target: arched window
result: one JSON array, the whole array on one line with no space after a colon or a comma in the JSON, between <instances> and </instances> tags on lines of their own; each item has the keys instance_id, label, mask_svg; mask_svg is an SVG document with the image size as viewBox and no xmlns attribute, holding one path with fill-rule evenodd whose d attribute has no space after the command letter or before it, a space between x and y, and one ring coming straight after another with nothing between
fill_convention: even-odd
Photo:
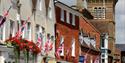
<instances>
[{"instance_id":1,"label":"arched window","mask_svg":"<svg viewBox=\"0 0 125 63\"><path fill-rule=\"evenodd\" d=\"M93 11L94 17L94 19L105 19L105 14L106 8L102 7L95 7Z\"/></svg>"}]
</instances>

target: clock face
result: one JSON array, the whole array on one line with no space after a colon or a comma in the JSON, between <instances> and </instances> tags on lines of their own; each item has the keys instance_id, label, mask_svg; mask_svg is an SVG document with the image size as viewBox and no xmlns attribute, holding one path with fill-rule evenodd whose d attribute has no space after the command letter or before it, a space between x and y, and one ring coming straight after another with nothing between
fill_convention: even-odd
<instances>
[{"instance_id":1,"label":"clock face","mask_svg":"<svg viewBox=\"0 0 125 63\"><path fill-rule=\"evenodd\" d=\"M123 62L125 62L125 56L123 56L122 59Z\"/></svg>"}]
</instances>

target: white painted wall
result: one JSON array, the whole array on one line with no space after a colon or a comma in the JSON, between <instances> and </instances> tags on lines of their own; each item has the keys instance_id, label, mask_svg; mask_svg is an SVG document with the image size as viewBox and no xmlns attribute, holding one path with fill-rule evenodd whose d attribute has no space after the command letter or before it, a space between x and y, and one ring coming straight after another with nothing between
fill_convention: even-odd
<instances>
[{"instance_id":1,"label":"white painted wall","mask_svg":"<svg viewBox=\"0 0 125 63\"><path fill-rule=\"evenodd\" d=\"M77 4L77 0L57 0L69 6L76 5Z\"/></svg>"}]
</instances>

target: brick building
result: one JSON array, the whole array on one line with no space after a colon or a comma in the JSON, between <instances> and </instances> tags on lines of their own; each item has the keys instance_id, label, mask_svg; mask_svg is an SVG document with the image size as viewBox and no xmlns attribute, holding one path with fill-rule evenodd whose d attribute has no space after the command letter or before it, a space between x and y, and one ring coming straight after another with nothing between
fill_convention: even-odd
<instances>
[{"instance_id":1,"label":"brick building","mask_svg":"<svg viewBox=\"0 0 125 63\"><path fill-rule=\"evenodd\" d=\"M117 47L120 51L120 54L118 55L120 55L120 60L118 61L122 61L118 63L125 63L125 44L116 44L116 49ZM119 56L117 56L115 57L119 57ZM117 52L119 53L118 51Z\"/></svg>"},{"instance_id":2,"label":"brick building","mask_svg":"<svg viewBox=\"0 0 125 63\"><path fill-rule=\"evenodd\" d=\"M102 37L101 38L101 42L102 40L101 45L101 50L102 52L101 57L102 55L101 59L102 59L101 63L110 63L114 62L114 58L115 46L115 23L114 16L115 10L114 10L116 2L118 1L116 0L90 0L86 2L88 3L87 9L91 12L91 13L94 17L94 19L90 19L90 22L100 31L102 35L106 35ZM107 50L107 54L106 52Z\"/></svg>"},{"instance_id":3,"label":"brick building","mask_svg":"<svg viewBox=\"0 0 125 63\"><path fill-rule=\"evenodd\" d=\"M114 59L114 63L121 63L121 50L117 48L115 48Z\"/></svg>"},{"instance_id":4,"label":"brick building","mask_svg":"<svg viewBox=\"0 0 125 63\"><path fill-rule=\"evenodd\" d=\"M74 63L80 62L78 61L82 62L86 59L84 59L86 55L87 54L87 63L93 62L97 59L95 58L99 58L100 54L99 48L100 46L100 32L90 23L89 22L83 15L83 14L78 11L77 10L70 7L58 1L56 1L55 4L56 20L55 30L56 32L56 52L59 46L60 46L61 42L64 42L64 48L63 50L65 51L61 51L60 56L62 58L58 59L60 62L63 61L67 61L72 62L77 61ZM73 39L74 40L75 44L73 47L75 47L75 48L71 48L71 50L67 56L67 50L71 47L72 47L72 43ZM80 57L84 57L83 58L81 61ZM88 60L90 60L92 61L88 61Z\"/></svg>"}]
</instances>

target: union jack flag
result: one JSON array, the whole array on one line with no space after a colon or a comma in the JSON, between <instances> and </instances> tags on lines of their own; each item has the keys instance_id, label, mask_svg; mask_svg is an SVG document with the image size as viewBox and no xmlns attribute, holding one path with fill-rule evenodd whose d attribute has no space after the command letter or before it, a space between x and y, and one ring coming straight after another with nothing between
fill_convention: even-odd
<instances>
[{"instance_id":1,"label":"union jack flag","mask_svg":"<svg viewBox=\"0 0 125 63\"><path fill-rule=\"evenodd\" d=\"M0 27L3 25L6 20L6 16L8 15L10 9L11 9L11 5L10 7L7 11L5 11L3 16L0 16Z\"/></svg>"},{"instance_id":2,"label":"union jack flag","mask_svg":"<svg viewBox=\"0 0 125 63\"><path fill-rule=\"evenodd\" d=\"M45 44L45 51L48 55L48 52L52 50L53 46L53 44L50 40L49 38Z\"/></svg>"},{"instance_id":3,"label":"union jack flag","mask_svg":"<svg viewBox=\"0 0 125 63\"><path fill-rule=\"evenodd\" d=\"M25 22L27 21L23 22L22 26L20 27L18 32L16 33L15 37L18 38L22 35L23 32L26 27L27 22Z\"/></svg>"},{"instance_id":4,"label":"union jack flag","mask_svg":"<svg viewBox=\"0 0 125 63\"><path fill-rule=\"evenodd\" d=\"M42 49L42 34L40 33L39 32L37 41L36 45L41 49Z\"/></svg>"},{"instance_id":5,"label":"union jack flag","mask_svg":"<svg viewBox=\"0 0 125 63\"><path fill-rule=\"evenodd\" d=\"M55 53L56 56L59 60L60 56L60 53L62 53L62 49L64 48L64 43L63 41L57 49Z\"/></svg>"},{"instance_id":6,"label":"union jack flag","mask_svg":"<svg viewBox=\"0 0 125 63\"><path fill-rule=\"evenodd\" d=\"M99 63L99 56L97 57L96 58L94 62L95 63Z\"/></svg>"},{"instance_id":7,"label":"union jack flag","mask_svg":"<svg viewBox=\"0 0 125 63\"><path fill-rule=\"evenodd\" d=\"M87 63L87 54L85 54L84 59L85 57L84 62L85 63Z\"/></svg>"}]
</instances>

